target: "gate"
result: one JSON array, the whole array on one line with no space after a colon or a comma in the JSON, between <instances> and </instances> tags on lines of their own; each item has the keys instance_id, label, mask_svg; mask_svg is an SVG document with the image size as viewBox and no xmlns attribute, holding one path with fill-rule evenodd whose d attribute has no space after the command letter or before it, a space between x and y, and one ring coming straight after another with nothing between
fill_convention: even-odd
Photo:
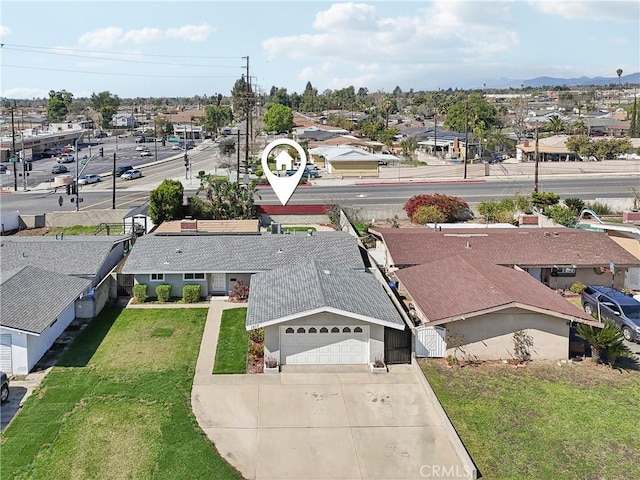
<instances>
[{"instance_id":1,"label":"gate","mask_svg":"<svg viewBox=\"0 0 640 480\"><path fill-rule=\"evenodd\" d=\"M411 363L411 350L412 334L411 329L406 325L404 330L399 330L387 327L384 328L384 360L386 364L394 364Z\"/></svg>"},{"instance_id":2,"label":"gate","mask_svg":"<svg viewBox=\"0 0 640 480\"><path fill-rule=\"evenodd\" d=\"M117 293L118 297L133 296L134 274L127 274L117 273Z\"/></svg>"},{"instance_id":3,"label":"gate","mask_svg":"<svg viewBox=\"0 0 640 480\"><path fill-rule=\"evenodd\" d=\"M416 356L421 357L439 358L444 357L447 349L446 336L446 329L442 327L437 327L421 326L416 328L415 346Z\"/></svg>"}]
</instances>

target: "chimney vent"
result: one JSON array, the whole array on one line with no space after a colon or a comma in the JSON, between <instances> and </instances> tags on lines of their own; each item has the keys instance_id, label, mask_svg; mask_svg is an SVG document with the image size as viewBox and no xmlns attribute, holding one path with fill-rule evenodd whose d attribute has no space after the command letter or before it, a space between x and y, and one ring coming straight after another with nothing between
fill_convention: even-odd
<instances>
[{"instance_id":1,"label":"chimney vent","mask_svg":"<svg viewBox=\"0 0 640 480\"><path fill-rule=\"evenodd\" d=\"M196 232L197 230L197 220L189 219L185 219L181 220L180 225L180 231L183 232Z\"/></svg>"}]
</instances>

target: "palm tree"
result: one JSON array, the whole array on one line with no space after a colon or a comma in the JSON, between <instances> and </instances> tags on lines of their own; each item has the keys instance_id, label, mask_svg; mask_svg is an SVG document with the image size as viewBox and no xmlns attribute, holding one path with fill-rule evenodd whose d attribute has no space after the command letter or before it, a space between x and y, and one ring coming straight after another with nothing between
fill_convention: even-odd
<instances>
[{"instance_id":1,"label":"palm tree","mask_svg":"<svg viewBox=\"0 0 640 480\"><path fill-rule=\"evenodd\" d=\"M577 335L591 344L592 357L593 361L600 364L605 356L609 365L612 367L618 357L628 357L633 355L627 346L624 343L624 337L616 325L610 321L605 321L602 328L580 323L576 325Z\"/></svg>"},{"instance_id":2,"label":"palm tree","mask_svg":"<svg viewBox=\"0 0 640 480\"><path fill-rule=\"evenodd\" d=\"M552 115L548 120L546 125L548 130L554 132L552 133L557 134L560 132L564 131L565 127L564 121L562 119L559 115Z\"/></svg>"},{"instance_id":3,"label":"palm tree","mask_svg":"<svg viewBox=\"0 0 640 480\"><path fill-rule=\"evenodd\" d=\"M621 76L623 72L623 70L619 68L616 72L619 80L619 90L621 90ZM619 95L619 106L620 104L620 93Z\"/></svg>"}]
</instances>

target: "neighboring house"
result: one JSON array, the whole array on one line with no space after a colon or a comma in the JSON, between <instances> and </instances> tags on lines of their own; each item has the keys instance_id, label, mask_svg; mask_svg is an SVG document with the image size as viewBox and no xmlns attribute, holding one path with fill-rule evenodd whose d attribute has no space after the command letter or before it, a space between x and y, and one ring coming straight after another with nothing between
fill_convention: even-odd
<instances>
[{"instance_id":1,"label":"neighboring house","mask_svg":"<svg viewBox=\"0 0 640 480\"><path fill-rule=\"evenodd\" d=\"M135 118L132 114L124 113L119 113L114 115L113 115L111 120L112 124L116 128L132 128L136 126L135 122Z\"/></svg>"},{"instance_id":2,"label":"neighboring house","mask_svg":"<svg viewBox=\"0 0 640 480\"><path fill-rule=\"evenodd\" d=\"M236 220L208 220L184 219L182 220L164 221L154 230L154 234L159 235L168 235L188 233L193 234L201 233L202 234L260 234L260 223L258 219Z\"/></svg>"},{"instance_id":3,"label":"neighboring house","mask_svg":"<svg viewBox=\"0 0 640 480\"><path fill-rule=\"evenodd\" d=\"M405 323L381 284L372 274L347 268L339 262L314 261L300 263L256 274L252 278L246 322L247 331L264 327L264 347L265 361L270 357L275 358L279 365L306 364L363 364L372 363L377 359L384 360L385 329L405 330Z\"/></svg>"},{"instance_id":4,"label":"neighboring house","mask_svg":"<svg viewBox=\"0 0 640 480\"><path fill-rule=\"evenodd\" d=\"M174 295L181 294L183 286L189 284L200 284L202 296L230 294L236 282L241 280L246 284L250 283L252 274L300 262L307 262L314 259L335 263L347 269L364 270L363 259L356 241L352 236L342 232L321 232L310 235L259 234L249 235L206 235L183 232L179 235L145 235L137 240L123 268L122 273L133 275L136 284L148 284L149 295L153 296L157 285L170 283Z\"/></svg>"},{"instance_id":5,"label":"neighboring house","mask_svg":"<svg viewBox=\"0 0 640 480\"><path fill-rule=\"evenodd\" d=\"M482 260L495 265L516 266L528 272L531 276L555 289L566 289L575 282L590 284L609 284L612 280L611 274L606 272L612 261L615 265L615 275L614 284L618 287L623 287L627 269L640 266L640 260L620 246L605 233L559 227L555 228L527 228L507 229L493 228L479 231L464 229L448 229L440 231L418 228L395 229L389 228L369 230L378 237L377 247L385 253L385 268L389 272L412 266L426 264L442 259L459 255Z\"/></svg>"},{"instance_id":6,"label":"neighboring house","mask_svg":"<svg viewBox=\"0 0 640 480\"><path fill-rule=\"evenodd\" d=\"M149 233L154 229L155 225L148 214L149 207L148 202L143 205L136 207L127 213L123 218L123 222L124 232L129 233L143 234Z\"/></svg>"},{"instance_id":7,"label":"neighboring house","mask_svg":"<svg viewBox=\"0 0 640 480\"><path fill-rule=\"evenodd\" d=\"M25 265L14 270L3 270L0 276L0 296L2 300L0 330L0 370L16 375L26 375L34 366L75 318L75 301L90 290L91 281L73 276L56 273L29 265Z\"/></svg>"},{"instance_id":8,"label":"neighboring house","mask_svg":"<svg viewBox=\"0 0 640 480\"><path fill-rule=\"evenodd\" d=\"M326 146L310 149L308 152L314 156L319 156L323 158L328 173L339 178L350 177L377 177L379 173L379 162L385 162L397 160L399 159L392 155L373 154L359 148L346 146L339 146L333 147Z\"/></svg>"},{"instance_id":9,"label":"neighboring house","mask_svg":"<svg viewBox=\"0 0 640 480\"><path fill-rule=\"evenodd\" d=\"M590 316L555 292L537 281L525 272L510 267L500 266L468 256L453 256L429 263L396 271L401 287L410 295L417 316L425 326L443 326L447 333L447 355L460 355L483 360L510 359L514 351L513 333L524 329L533 341L533 345L530 349L532 359L563 359L569 356L570 327L576 323L599 325Z\"/></svg>"}]
</instances>

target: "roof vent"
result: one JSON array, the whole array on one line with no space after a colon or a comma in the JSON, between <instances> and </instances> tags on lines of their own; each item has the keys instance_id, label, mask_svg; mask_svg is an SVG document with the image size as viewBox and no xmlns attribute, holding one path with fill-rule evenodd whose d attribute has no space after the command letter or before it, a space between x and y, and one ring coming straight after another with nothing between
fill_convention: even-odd
<instances>
[{"instance_id":1,"label":"roof vent","mask_svg":"<svg viewBox=\"0 0 640 480\"><path fill-rule=\"evenodd\" d=\"M176 248L175 251L175 253L182 253L182 252L180 248Z\"/></svg>"},{"instance_id":2,"label":"roof vent","mask_svg":"<svg viewBox=\"0 0 640 480\"><path fill-rule=\"evenodd\" d=\"M332 273L330 271L325 269L326 270L321 271L324 273L322 274L329 275Z\"/></svg>"},{"instance_id":3,"label":"roof vent","mask_svg":"<svg viewBox=\"0 0 640 480\"><path fill-rule=\"evenodd\" d=\"M25 253L23 251L22 253L22 259L25 259L26 257Z\"/></svg>"},{"instance_id":4,"label":"roof vent","mask_svg":"<svg viewBox=\"0 0 640 480\"><path fill-rule=\"evenodd\" d=\"M307 231L307 235L309 236L313 236L313 229L308 229Z\"/></svg>"},{"instance_id":5,"label":"roof vent","mask_svg":"<svg viewBox=\"0 0 640 480\"><path fill-rule=\"evenodd\" d=\"M471 246L470 242L466 242L466 244L465 248L470 249L471 247Z\"/></svg>"},{"instance_id":6,"label":"roof vent","mask_svg":"<svg viewBox=\"0 0 640 480\"><path fill-rule=\"evenodd\" d=\"M280 248L278 248L277 253L283 253L283 250Z\"/></svg>"}]
</instances>

